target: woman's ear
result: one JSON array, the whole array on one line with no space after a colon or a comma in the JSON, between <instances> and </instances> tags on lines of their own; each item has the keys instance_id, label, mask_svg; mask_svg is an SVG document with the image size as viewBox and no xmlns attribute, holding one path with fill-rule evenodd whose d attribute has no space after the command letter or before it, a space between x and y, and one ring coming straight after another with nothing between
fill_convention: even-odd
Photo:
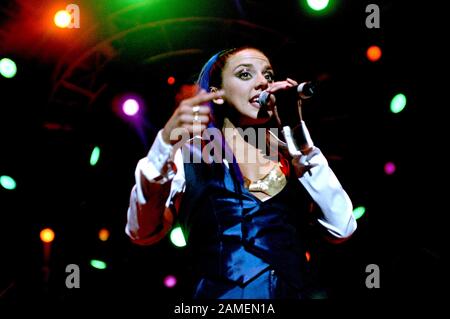
<instances>
[{"instance_id":1,"label":"woman's ear","mask_svg":"<svg viewBox=\"0 0 450 319\"><path fill-rule=\"evenodd\" d=\"M224 104L224 99L222 98L217 98L219 99L214 99L212 100L214 104L220 105ZM210 92L218 92L219 90L218 88L214 87L210 87Z\"/></svg>"}]
</instances>

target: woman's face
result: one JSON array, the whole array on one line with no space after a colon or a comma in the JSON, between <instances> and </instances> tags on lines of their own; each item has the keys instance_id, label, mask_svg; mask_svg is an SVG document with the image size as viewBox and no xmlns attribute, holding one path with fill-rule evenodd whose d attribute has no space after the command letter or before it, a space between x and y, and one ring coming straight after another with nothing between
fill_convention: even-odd
<instances>
[{"instance_id":1,"label":"woman's face","mask_svg":"<svg viewBox=\"0 0 450 319\"><path fill-rule=\"evenodd\" d=\"M236 109L239 114L237 125L253 125L262 124L268 121L272 115L272 111L264 112L266 114L263 118L258 118L258 113L261 107L258 101L259 94L264 90L268 88L273 81L273 71L270 63L267 57L261 52L255 49L244 49L229 57L222 71L222 87L225 91L225 99L228 104Z\"/></svg>"}]
</instances>

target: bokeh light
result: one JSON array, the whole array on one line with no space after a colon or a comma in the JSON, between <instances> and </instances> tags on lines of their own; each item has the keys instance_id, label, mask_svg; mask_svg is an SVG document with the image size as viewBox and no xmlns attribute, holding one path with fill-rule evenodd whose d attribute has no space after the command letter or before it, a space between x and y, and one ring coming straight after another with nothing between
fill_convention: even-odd
<instances>
[{"instance_id":1,"label":"bokeh light","mask_svg":"<svg viewBox=\"0 0 450 319\"><path fill-rule=\"evenodd\" d=\"M363 206L361 206L354 208L353 213L353 214L356 220L360 218L365 214L366 210L367 209Z\"/></svg>"},{"instance_id":2,"label":"bokeh light","mask_svg":"<svg viewBox=\"0 0 450 319\"><path fill-rule=\"evenodd\" d=\"M8 58L4 58L0 59L0 73L3 77L8 78L12 78L16 75L17 71L17 67L15 62L12 60Z\"/></svg>"},{"instance_id":3,"label":"bokeh light","mask_svg":"<svg viewBox=\"0 0 450 319\"><path fill-rule=\"evenodd\" d=\"M395 95L391 101L390 106L390 108L391 112L396 114L401 112L405 108L407 100L405 95L401 93L399 93Z\"/></svg>"},{"instance_id":4,"label":"bokeh light","mask_svg":"<svg viewBox=\"0 0 450 319\"><path fill-rule=\"evenodd\" d=\"M97 164L100 157L100 148L97 146L96 145L93 149L93 150L90 157L90 164L91 166L95 166Z\"/></svg>"},{"instance_id":5,"label":"bokeh light","mask_svg":"<svg viewBox=\"0 0 450 319\"><path fill-rule=\"evenodd\" d=\"M56 26L60 28L64 28L68 27L71 22L72 16L71 18L71 14L68 11L64 10L60 10L55 14L54 18L54 22Z\"/></svg>"},{"instance_id":6,"label":"bokeh light","mask_svg":"<svg viewBox=\"0 0 450 319\"><path fill-rule=\"evenodd\" d=\"M9 190L13 190L15 189L17 185L15 180L11 177L6 175L2 175L1 177L0 175L0 185L5 189Z\"/></svg>"},{"instance_id":7,"label":"bokeh light","mask_svg":"<svg viewBox=\"0 0 450 319\"><path fill-rule=\"evenodd\" d=\"M366 52L366 55L369 61L374 62L378 61L381 57L382 55L382 51L380 47L375 45L373 45L369 47Z\"/></svg>"},{"instance_id":8,"label":"bokeh light","mask_svg":"<svg viewBox=\"0 0 450 319\"><path fill-rule=\"evenodd\" d=\"M104 228L100 229L100 230L98 234L99 239L102 241L107 241L109 239L110 233L108 229Z\"/></svg>"},{"instance_id":9,"label":"bokeh light","mask_svg":"<svg viewBox=\"0 0 450 319\"><path fill-rule=\"evenodd\" d=\"M40 233L40 237L41 241L45 243L49 243L53 241L55 237L55 235L54 231L50 228L44 228Z\"/></svg>"},{"instance_id":10,"label":"bokeh light","mask_svg":"<svg viewBox=\"0 0 450 319\"><path fill-rule=\"evenodd\" d=\"M171 76L167 79L167 83L170 85L174 85L175 83L175 77Z\"/></svg>"},{"instance_id":11,"label":"bokeh light","mask_svg":"<svg viewBox=\"0 0 450 319\"><path fill-rule=\"evenodd\" d=\"M392 162L387 162L384 167L384 170L387 175L392 175L396 170L396 165Z\"/></svg>"},{"instance_id":12,"label":"bokeh light","mask_svg":"<svg viewBox=\"0 0 450 319\"><path fill-rule=\"evenodd\" d=\"M170 239L173 244L178 247L182 247L186 246L186 243L184 235L180 226L173 228L170 234Z\"/></svg>"},{"instance_id":13,"label":"bokeh light","mask_svg":"<svg viewBox=\"0 0 450 319\"><path fill-rule=\"evenodd\" d=\"M177 280L175 276L171 275L169 275L164 278L164 285L168 288L172 288L177 284Z\"/></svg>"},{"instance_id":14,"label":"bokeh light","mask_svg":"<svg viewBox=\"0 0 450 319\"><path fill-rule=\"evenodd\" d=\"M133 116L137 114L139 111L139 104L137 100L133 98L127 98L123 104L122 109L125 114L129 116Z\"/></svg>"},{"instance_id":15,"label":"bokeh light","mask_svg":"<svg viewBox=\"0 0 450 319\"><path fill-rule=\"evenodd\" d=\"M103 270L107 268L107 264L104 262L100 260L94 259L93 258L90 262L90 265L94 268L101 270Z\"/></svg>"},{"instance_id":16,"label":"bokeh light","mask_svg":"<svg viewBox=\"0 0 450 319\"><path fill-rule=\"evenodd\" d=\"M329 4L329 0L307 0L307 4L312 10L317 11L321 11L325 9L326 9Z\"/></svg>"}]
</instances>

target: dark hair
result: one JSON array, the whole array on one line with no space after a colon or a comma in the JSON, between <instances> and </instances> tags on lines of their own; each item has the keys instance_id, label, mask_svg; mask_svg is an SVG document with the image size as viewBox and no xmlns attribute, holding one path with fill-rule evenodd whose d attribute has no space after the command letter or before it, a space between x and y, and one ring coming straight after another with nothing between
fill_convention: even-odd
<instances>
[{"instance_id":1,"label":"dark hair","mask_svg":"<svg viewBox=\"0 0 450 319\"><path fill-rule=\"evenodd\" d=\"M220 87L222 83L222 71L229 57L233 54L239 52L237 48L223 50L213 55L203 66L198 78L197 83L203 90L209 91L212 86L216 87Z\"/></svg>"},{"instance_id":2,"label":"dark hair","mask_svg":"<svg viewBox=\"0 0 450 319\"><path fill-rule=\"evenodd\" d=\"M240 46L242 47L227 49L223 50L213 55L204 65L198 77L197 82L200 88L209 91L211 87L221 88L222 84L222 72L225 65L229 58L230 57L235 54L246 49L252 49L257 50L265 54L262 50L251 46ZM232 114L226 114L234 111L224 105L220 105L218 106L211 102L210 105L213 117L214 125L221 129L223 125L224 116Z\"/></svg>"}]
</instances>

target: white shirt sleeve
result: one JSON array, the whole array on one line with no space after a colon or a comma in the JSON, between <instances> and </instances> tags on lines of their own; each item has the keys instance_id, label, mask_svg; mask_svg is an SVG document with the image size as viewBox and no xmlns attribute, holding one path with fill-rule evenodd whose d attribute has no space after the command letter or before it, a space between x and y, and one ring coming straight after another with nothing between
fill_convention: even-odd
<instances>
[{"instance_id":1,"label":"white shirt sleeve","mask_svg":"<svg viewBox=\"0 0 450 319\"><path fill-rule=\"evenodd\" d=\"M352 202L328 164L328 162L320 150L316 146L308 155L304 155L294 160L298 160L300 165L312 165L308 172L299 177L299 180L322 211L322 215L318 217L318 222L325 227L330 234L337 238L347 238L355 231L357 226L356 221L353 215L353 209Z\"/></svg>"},{"instance_id":2,"label":"white shirt sleeve","mask_svg":"<svg viewBox=\"0 0 450 319\"><path fill-rule=\"evenodd\" d=\"M159 222L163 222L163 229L170 227L167 222L173 219L172 213L170 207L175 196L184 192L185 186L185 179L183 161L180 148L174 152L172 145L165 143L162 137L162 129L158 134L147 156L138 162L135 172L135 185L132 190L130 198L130 203L127 215L127 222L125 230L129 237L138 244L150 244L154 242L152 235L158 230Z\"/></svg>"},{"instance_id":3,"label":"white shirt sleeve","mask_svg":"<svg viewBox=\"0 0 450 319\"><path fill-rule=\"evenodd\" d=\"M318 217L318 221L333 237L341 239L348 238L356 229L357 225L353 213L353 209L352 202L328 164L328 162L322 153L319 148L315 147L313 143L305 123L302 120L301 124L306 143L313 149L306 155L301 155L301 152L293 154L292 150L289 151L293 157L293 164L299 180L313 199L321 209L322 215ZM291 134L285 135L285 138L294 145Z\"/></svg>"}]
</instances>

